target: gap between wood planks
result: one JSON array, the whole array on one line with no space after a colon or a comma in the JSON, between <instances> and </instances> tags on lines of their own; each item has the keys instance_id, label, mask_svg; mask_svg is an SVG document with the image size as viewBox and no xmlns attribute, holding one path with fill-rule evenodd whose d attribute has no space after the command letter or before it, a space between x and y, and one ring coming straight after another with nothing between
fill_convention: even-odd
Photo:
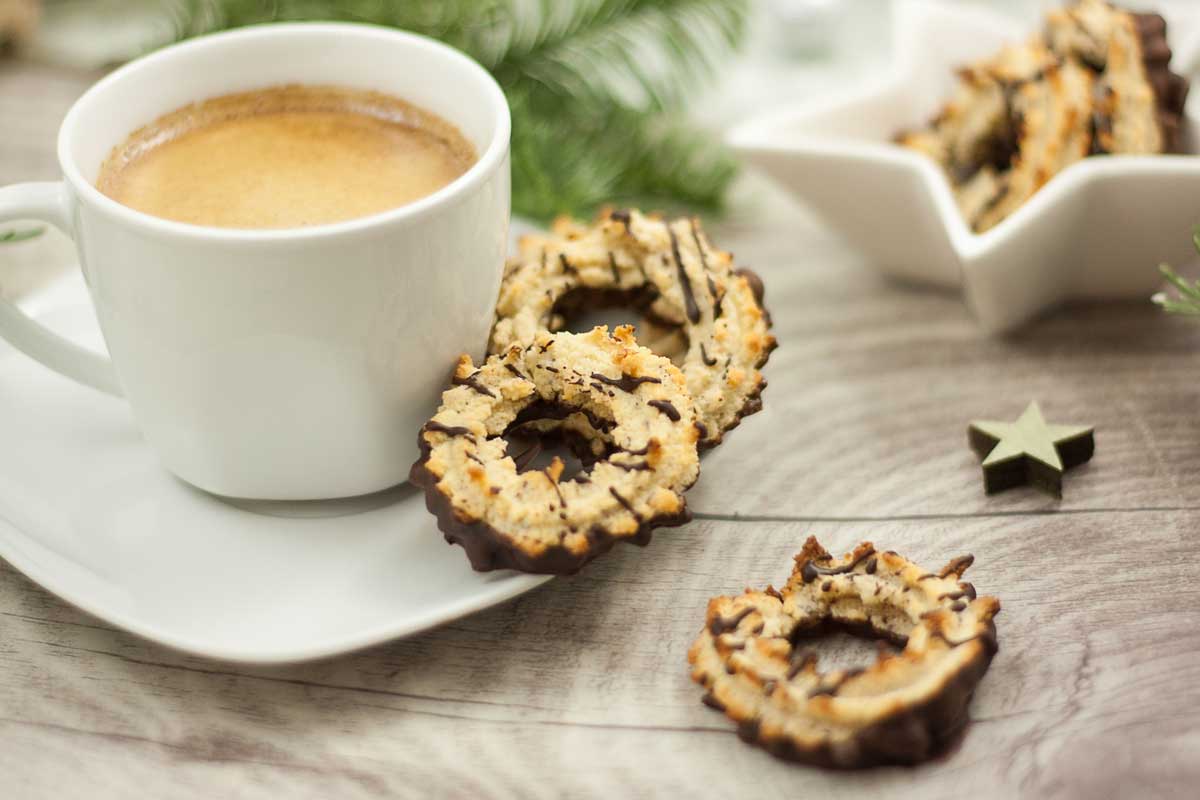
<instances>
[{"instance_id":1,"label":"gap between wood planks","mask_svg":"<svg viewBox=\"0 0 1200 800\"><path fill-rule=\"evenodd\" d=\"M337 684L267 675L259 675L231 670L205 668L141 659L109 651L30 639L15 639L23 642L110 658L144 667L174 670L211 676L257 680L294 686L391 697L437 703L450 703L511 709L522 709L554 713L560 713L564 710L525 704L445 697L393 691L384 689ZM517 724L659 732L708 733L731 734L735 732L731 727L706 726L683 726L619 723L610 723L532 718L499 718L461 714L453 714L408 708L380 707L385 710L463 721L506 724ZM69 623L0 611L0 615L57 625ZM20 724L26 721L0 718L0 722ZM89 732L82 729L71 729L83 733ZM119 629L112 628L113 633L120 633ZM29 720L29 724L40 724Z\"/></svg>"},{"instance_id":2,"label":"gap between wood planks","mask_svg":"<svg viewBox=\"0 0 1200 800\"><path fill-rule=\"evenodd\" d=\"M727 514L693 511L693 520L731 522L778 522L839 523L952 520L957 519L980 519L1014 517L1030 517L1064 515L1196 512L1200 510L1200 506L1149 506L1143 507L1078 508L1058 509L1005 510L990 512L944 513L848 516L796 515Z\"/></svg>"},{"instance_id":3,"label":"gap between wood planks","mask_svg":"<svg viewBox=\"0 0 1200 800\"><path fill-rule=\"evenodd\" d=\"M390 697L428 702L495 707L503 709L523 709L562 714L565 710L514 703L435 696L266 675L258 675L230 670L203 668L136 658L108 651L29 639L20 639L24 642L111 658L144 667L179 671L210 676L262 681L305 688ZM594 722L564 719L502 718L387 706L376 706L382 710L450 720L480 723L528 725L642 732L677 733L695 733L732 735L737 732L729 725L666 725ZM81 735L125 738L173 747L170 743L158 740L108 733L41 721L0 717L0 723L52 728ZM972 717L972 724L985 724L1030 714L1030 709L989 717ZM69 623L0 611L0 615L57 625ZM99 626L87 625L83 627L103 629ZM112 632L121 633L115 627Z\"/></svg>"}]
</instances>

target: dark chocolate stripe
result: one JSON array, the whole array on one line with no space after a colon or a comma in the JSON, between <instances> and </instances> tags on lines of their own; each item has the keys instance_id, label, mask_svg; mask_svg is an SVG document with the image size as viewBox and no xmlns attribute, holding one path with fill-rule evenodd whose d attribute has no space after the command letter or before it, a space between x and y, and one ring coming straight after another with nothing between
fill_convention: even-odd
<instances>
[{"instance_id":1,"label":"dark chocolate stripe","mask_svg":"<svg viewBox=\"0 0 1200 800\"><path fill-rule=\"evenodd\" d=\"M719 319L721 315L721 304L724 296L718 296L718 291L710 271L705 247L700 236L696 220L692 217L690 224L693 238L697 248L702 266L704 270L708 288L712 303L714 319Z\"/></svg>"},{"instance_id":2,"label":"dark chocolate stripe","mask_svg":"<svg viewBox=\"0 0 1200 800\"><path fill-rule=\"evenodd\" d=\"M676 263L680 286L685 301L687 317L692 324L699 322L701 315L694 296L691 283L683 264L676 235L672 229L668 226L673 256Z\"/></svg>"},{"instance_id":3,"label":"dark chocolate stripe","mask_svg":"<svg viewBox=\"0 0 1200 800\"><path fill-rule=\"evenodd\" d=\"M705 249L702 243L695 218L689 219L693 239L696 245L702 267L707 272L709 268L706 255Z\"/></svg>"},{"instance_id":4,"label":"dark chocolate stripe","mask_svg":"<svg viewBox=\"0 0 1200 800\"><path fill-rule=\"evenodd\" d=\"M479 370L465 378L454 377L453 380L454 385L466 386L481 394L494 398L497 398L496 394L487 387L479 383L478 378Z\"/></svg>"},{"instance_id":5,"label":"dark chocolate stripe","mask_svg":"<svg viewBox=\"0 0 1200 800\"><path fill-rule=\"evenodd\" d=\"M856 558L853 562L837 567L821 567L810 561L806 562L801 570L801 576L804 583L809 583L818 576L827 576L843 574L850 572L860 563L874 555L874 551L869 551Z\"/></svg>"},{"instance_id":6,"label":"dark chocolate stripe","mask_svg":"<svg viewBox=\"0 0 1200 800\"><path fill-rule=\"evenodd\" d=\"M717 359L710 357L702 341L699 346L702 358L702 362L707 366L715 366L717 363Z\"/></svg>"},{"instance_id":7,"label":"dark chocolate stripe","mask_svg":"<svg viewBox=\"0 0 1200 800\"><path fill-rule=\"evenodd\" d=\"M974 556L969 554L952 559L937 575L941 578L945 578L952 574L959 576L974 563Z\"/></svg>"},{"instance_id":8,"label":"dark chocolate stripe","mask_svg":"<svg viewBox=\"0 0 1200 800\"><path fill-rule=\"evenodd\" d=\"M817 659L816 653L806 650L793 650L790 659L790 665L786 675L788 680L791 680L803 670L816 663Z\"/></svg>"},{"instance_id":9,"label":"dark chocolate stripe","mask_svg":"<svg viewBox=\"0 0 1200 800\"><path fill-rule=\"evenodd\" d=\"M680 412L668 401L664 400L651 400L648 404L663 413L672 421L679 421L681 418Z\"/></svg>"},{"instance_id":10,"label":"dark chocolate stripe","mask_svg":"<svg viewBox=\"0 0 1200 800\"><path fill-rule=\"evenodd\" d=\"M615 487L609 487L609 492L624 508L630 512L637 521L641 522L641 517L636 511L630 502L617 491Z\"/></svg>"},{"instance_id":11,"label":"dark chocolate stripe","mask_svg":"<svg viewBox=\"0 0 1200 800\"><path fill-rule=\"evenodd\" d=\"M736 630L740 623L748 616L756 610L753 606L744 608L732 617L726 618L719 616L714 617L709 626L709 631L712 636L717 637L726 633Z\"/></svg>"},{"instance_id":12,"label":"dark chocolate stripe","mask_svg":"<svg viewBox=\"0 0 1200 800\"><path fill-rule=\"evenodd\" d=\"M458 436L470 434L470 429L465 427L457 426L448 426L436 421L430 421L426 423L425 428L428 431L442 432L450 436Z\"/></svg>"},{"instance_id":13,"label":"dark chocolate stripe","mask_svg":"<svg viewBox=\"0 0 1200 800\"><path fill-rule=\"evenodd\" d=\"M557 481L551 476L548 468L542 472L544 473L553 487L560 501L561 505L565 508L567 504L559 486Z\"/></svg>"},{"instance_id":14,"label":"dark chocolate stripe","mask_svg":"<svg viewBox=\"0 0 1200 800\"><path fill-rule=\"evenodd\" d=\"M815 689L809 693L809 698L823 695L827 695L831 696L836 695L837 691L849 680L865 672L864 668L852 668L845 671L842 675L833 685L826 687L822 687Z\"/></svg>"},{"instance_id":15,"label":"dark chocolate stripe","mask_svg":"<svg viewBox=\"0 0 1200 800\"><path fill-rule=\"evenodd\" d=\"M608 254L610 267L614 283L619 286L620 282L620 273L616 262L614 253L610 250Z\"/></svg>"},{"instance_id":16,"label":"dark chocolate stripe","mask_svg":"<svg viewBox=\"0 0 1200 800\"><path fill-rule=\"evenodd\" d=\"M625 463L614 461L610 461L609 463L616 467L625 471L649 471L653 469L646 461L629 463Z\"/></svg>"},{"instance_id":17,"label":"dark chocolate stripe","mask_svg":"<svg viewBox=\"0 0 1200 800\"><path fill-rule=\"evenodd\" d=\"M524 380L529 380L521 371L511 364L505 363L505 368L515 376Z\"/></svg>"},{"instance_id":18,"label":"dark chocolate stripe","mask_svg":"<svg viewBox=\"0 0 1200 800\"><path fill-rule=\"evenodd\" d=\"M576 273L577 271L575 267L569 262L565 254L560 252L558 257L564 273Z\"/></svg>"},{"instance_id":19,"label":"dark chocolate stripe","mask_svg":"<svg viewBox=\"0 0 1200 800\"><path fill-rule=\"evenodd\" d=\"M707 284L712 300L713 316L715 320L720 318L722 313L721 304L723 297L718 297L716 285L711 275L706 275Z\"/></svg>"},{"instance_id":20,"label":"dark chocolate stripe","mask_svg":"<svg viewBox=\"0 0 1200 800\"><path fill-rule=\"evenodd\" d=\"M636 377L625 374L619 379L612 379L600 373L593 372L590 377L595 380L608 385L616 387L627 392L632 392L640 385L644 383L661 383L660 379L653 377Z\"/></svg>"},{"instance_id":21,"label":"dark chocolate stripe","mask_svg":"<svg viewBox=\"0 0 1200 800\"><path fill-rule=\"evenodd\" d=\"M765 287L761 278L757 273L750 269L746 268L740 268L734 271L734 274L745 280L753 295L757 306L761 309L764 309Z\"/></svg>"},{"instance_id":22,"label":"dark chocolate stripe","mask_svg":"<svg viewBox=\"0 0 1200 800\"><path fill-rule=\"evenodd\" d=\"M542 451L542 440L537 437L530 446L517 455L513 457L514 464L518 473L525 472L529 465Z\"/></svg>"}]
</instances>

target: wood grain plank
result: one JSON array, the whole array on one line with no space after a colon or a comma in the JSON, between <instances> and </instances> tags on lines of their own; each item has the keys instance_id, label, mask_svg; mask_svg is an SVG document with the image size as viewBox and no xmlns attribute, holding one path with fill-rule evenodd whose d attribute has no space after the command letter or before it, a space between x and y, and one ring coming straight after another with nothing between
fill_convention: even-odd
<instances>
[{"instance_id":1,"label":"wood grain plank","mask_svg":"<svg viewBox=\"0 0 1200 800\"><path fill-rule=\"evenodd\" d=\"M296 667L260 669L217 664L169 652L98 623L28 585L7 567L0 590L0 773L38 789L56 778L47 761L72 764L81 785L104 787L115 795L154 786L200 797L231 780L252 790L367 796L413 793L509 797L798 794L895 796L920 791L927 797L1102 796L1173 796L1200 774L1200 601L1188 536L1200 517L1191 511L1069 514L865 523L701 522L658 535L648 549L623 548L578 576L429 634L342 658ZM981 591L999 595L1005 607L998 620L1002 648L971 706L975 723L957 751L926 767L841 775L785 764L738 741L725 718L699 704L700 691L688 680L684 654L699 626L708 596L784 580L793 553L808 532L841 551L865 537L934 566L967 550L978 557L971 576Z\"/></svg>"},{"instance_id":2,"label":"wood grain plank","mask_svg":"<svg viewBox=\"0 0 1200 800\"><path fill-rule=\"evenodd\" d=\"M291 668L251 669L177 655L118 631L63 604L0 564L0 795L352 797L453 795L489 797L729 796L1124 797L1183 797L1200 775L1200 603L1190 540L1200 518L1194 476L1200 463L1200 428L1193 420L1197 391L1188 369L1200 331L1140 303L1079 306L1051 316L1007 340L982 337L956 295L902 288L878 277L788 201L750 181L748 194L762 196L713 231L714 238L764 275L782 346L769 364L766 406L708 457L690 503L707 514L823 518L813 522L704 520L659 535L645 552L625 547L578 576L429 634L335 660ZM840 550L865 537L931 563L974 550L976 585L1002 598L1001 649L971 708L976 722L956 753L923 768L841 775L787 765L737 741L727 720L700 705L683 660L710 595L783 580L792 554L808 531ZM970 418L1014 416L1035 396L1053 419L1097 424L1097 458L1068 477L1062 503L1025 491L985 499L964 432ZM0 61L0 182L54 178L53 135L63 111L94 75ZM832 645L836 659L860 651Z\"/></svg>"},{"instance_id":3,"label":"wood grain plank","mask_svg":"<svg viewBox=\"0 0 1200 800\"><path fill-rule=\"evenodd\" d=\"M100 73L62 68L9 59L0 59L0 153L0 185L24 181L57 179L60 175L55 154L56 134L63 117L74 100L99 77Z\"/></svg>"},{"instance_id":4,"label":"wood grain plank","mask_svg":"<svg viewBox=\"0 0 1200 800\"><path fill-rule=\"evenodd\" d=\"M769 382L763 411L749 418L703 461L701 478L690 501L695 510L712 513L813 518L1151 507L1200 507L1200 486L1191 478L1200 467L1200 388L1188 368L1200 343L1200 325L1166 316L1146 302L1077 305L1058 311L1008 338L989 338L980 333L957 295L900 286L877 275L840 244L809 225L799 208L780 206L767 224L716 228L712 238L762 273L780 345L764 371ZM1061 502L1030 489L985 497L978 462L966 443L967 423L978 418L1015 419L1031 399L1039 399L1049 421L1097 426L1095 460L1067 475Z\"/></svg>"}]
</instances>

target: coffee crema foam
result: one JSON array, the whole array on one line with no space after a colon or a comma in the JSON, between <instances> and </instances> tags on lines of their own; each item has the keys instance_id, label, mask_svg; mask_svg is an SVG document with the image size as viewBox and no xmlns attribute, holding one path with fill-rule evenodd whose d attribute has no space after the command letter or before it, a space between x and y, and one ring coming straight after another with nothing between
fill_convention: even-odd
<instances>
[{"instance_id":1,"label":"coffee crema foam","mask_svg":"<svg viewBox=\"0 0 1200 800\"><path fill-rule=\"evenodd\" d=\"M193 224L231 228L270 229L311 226L357 218L396 208L433 193L463 175L478 158L474 147L455 126L436 115L397 98L377 92L328 86L285 85L218 97L179 109L136 131L112 151L100 169L96 185L101 192L125 206L162 218Z\"/></svg>"}]
</instances>

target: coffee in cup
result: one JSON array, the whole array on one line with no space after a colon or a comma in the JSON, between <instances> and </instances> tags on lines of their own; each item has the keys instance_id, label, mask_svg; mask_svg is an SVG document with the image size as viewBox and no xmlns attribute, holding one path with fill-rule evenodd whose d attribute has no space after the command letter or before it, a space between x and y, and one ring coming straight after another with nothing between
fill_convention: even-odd
<instances>
[{"instance_id":1,"label":"coffee in cup","mask_svg":"<svg viewBox=\"0 0 1200 800\"><path fill-rule=\"evenodd\" d=\"M284 85L225 95L180 108L137 130L113 150L100 169L96 187L111 198L138 211L174 221L228 228L293 228L332 223L390 210L435 192L461 176L477 159L474 147L455 126L435 114L384 93L332 86Z\"/></svg>"}]
</instances>

